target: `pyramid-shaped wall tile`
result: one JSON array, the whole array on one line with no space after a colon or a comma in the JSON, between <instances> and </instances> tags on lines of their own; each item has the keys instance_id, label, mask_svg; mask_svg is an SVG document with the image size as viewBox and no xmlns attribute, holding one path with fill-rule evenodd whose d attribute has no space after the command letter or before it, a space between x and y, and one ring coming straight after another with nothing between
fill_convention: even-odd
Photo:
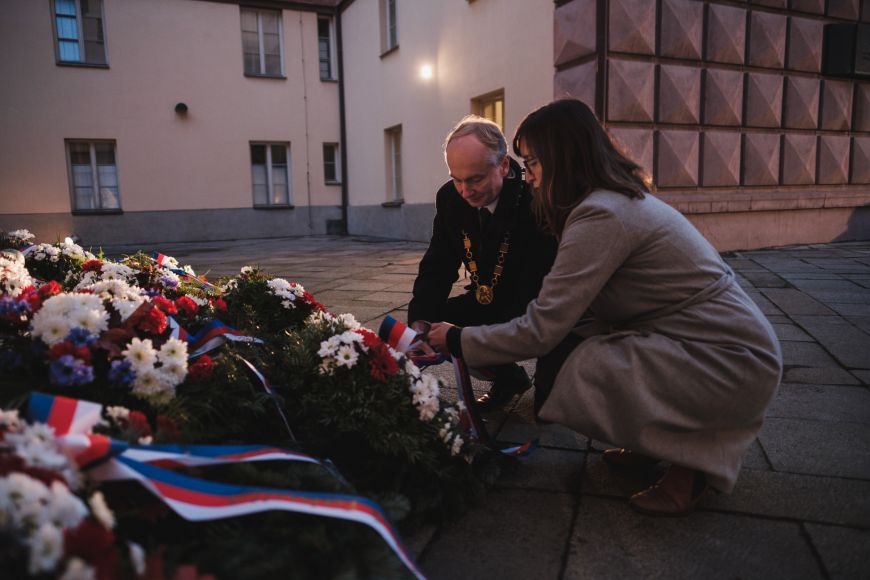
<instances>
[{"instance_id":1,"label":"pyramid-shaped wall tile","mask_svg":"<svg viewBox=\"0 0 870 580\"><path fill-rule=\"evenodd\" d=\"M786 0L753 0L753 3L756 4L773 7L782 8L786 7Z\"/></svg>"},{"instance_id":2,"label":"pyramid-shaped wall tile","mask_svg":"<svg viewBox=\"0 0 870 580\"><path fill-rule=\"evenodd\" d=\"M744 135L743 150L743 167L744 174L743 181L744 185L778 185L780 145L780 137L776 134L750 133Z\"/></svg>"},{"instance_id":3,"label":"pyramid-shaped wall tile","mask_svg":"<svg viewBox=\"0 0 870 580\"><path fill-rule=\"evenodd\" d=\"M821 128L831 130L849 130L851 116L852 86L849 81L843 81L825 80L823 84L822 97Z\"/></svg>"},{"instance_id":4,"label":"pyramid-shaped wall tile","mask_svg":"<svg viewBox=\"0 0 870 580\"><path fill-rule=\"evenodd\" d=\"M783 141L783 185L811 184L815 182L816 154L816 139L815 135L793 134L786 134Z\"/></svg>"},{"instance_id":5,"label":"pyramid-shaped wall tile","mask_svg":"<svg viewBox=\"0 0 870 580\"><path fill-rule=\"evenodd\" d=\"M648 0L610 0L609 25L609 47L611 51L625 52L641 54L654 54L655 50L656 12L656 3Z\"/></svg>"},{"instance_id":6,"label":"pyramid-shaped wall tile","mask_svg":"<svg viewBox=\"0 0 870 580\"><path fill-rule=\"evenodd\" d=\"M828 3L828 16L848 19L853 20L857 20L859 15L859 0L830 0Z\"/></svg>"},{"instance_id":7,"label":"pyramid-shaped wall tile","mask_svg":"<svg viewBox=\"0 0 870 580\"><path fill-rule=\"evenodd\" d=\"M554 17L554 62L557 66L570 61L596 52L596 0L574 0L556 7Z\"/></svg>"},{"instance_id":8,"label":"pyramid-shaped wall tile","mask_svg":"<svg viewBox=\"0 0 870 580\"><path fill-rule=\"evenodd\" d=\"M694 131L659 131L657 135L658 153L656 176L656 184L661 187L685 187L698 186L699 134Z\"/></svg>"},{"instance_id":9,"label":"pyramid-shaped wall tile","mask_svg":"<svg viewBox=\"0 0 870 580\"><path fill-rule=\"evenodd\" d=\"M660 51L661 56L701 60L702 54L703 3L694 0L662 0Z\"/></svg>"},{"instance_id":10,"label":"pyramid-shaped wall tile","mask_svg":"<svg viewBox=\"0 0 870 580\"><path fill-rule=\"evenodd\" d=\"M822 48L823 30L824 22L820 20L792 17L790 21L788 58L787 65L789 69L813 72L820 72Z\"/></svg>"},{"instance_id":11,"label":"pyramid-shaped wall tile","mask_svg":"<svg viewBox=\"0 0 870 580\"><path fill-rule=\"evenodd\" d=\"M592 61L584 64L556 72L554 79L554 98L572 97L581 100L594 110L596 101L597 61Z\"/></svg>"},{"instance_id":12,"label":"pyramid-shaped wall tile","mask_svg":"<svg viewBox=\"0 0 870 580\"><path fill-rule=\"evenodd\" d=\"M870 182L870 138L864 137L855 137L852 142L851 183L865 184Z\"/></svg>"},{"instance_id":13,"label":"pyramid-shaped wall tile","mask_svg":"<svg viewBox=\"0 0 870 580\"><path fill-rule=\"evenodd\" d=\"M624 153L631 159L640 165L647 172L652 176L653 168L653 131L649 129L617 128L612 128L608 131L618 142L622 147Z\"/></svg>"},{"instance_id":14,"label":"pyramid-shaped wall tile","mask_svg":"<svg viewBox=\"0 0 870 580\"><path fill-rule=\"evenodd\" d=\"M702 180L704 186L739 186L740 170L740 152L741 134L734 132L718 132L708 131L703 134L703 167Z\"/></svg>"},{"instance_id":15,"label":"pyramid-shaped wall tile","mask_svg":"<svg viewBox=\"0 0 870 580\"><path fill-rule=\"evenodd\" d=\"M654 66L650 63L610 59L608 65L608 120L653 122L654 84Z\"/></svg>"},{"instance_id":16,"label":"pyramid-shaped wall tile","mask_svg":"<svg viewBox=\"0 0 870 580\"><path fill-rule=\"evenodd\" d=\"M659 112L658 121L662 123L674 123L695 124L699 122L701 74L700 69L692 67L672 65L660 65L659 98L658 102Z\"/></svg>"},{"instance_id":17,"label":"pyramid-shaped wall tile","mask_svg":"<svg viewBox=\"0 0 870 580\"><path fill-rule=\"evenodd\" d=\"M784 63L786 39L786 31L787 19L784 15L754 11L751 15L749 65L772 68L781 68Z\"/></svg>"},{"instance_id":18,"label":"pyramid-shaped wall tile","mask_svg":"<svg viewBox=\"0 0 870 580\"><path fill-rule=\"evenodd\" d=\"M749 73L746 80L747 84L746 125L754 127L780 127L783 87L783 78L778 75L774 75L755 73Z\"/></svg>"},{"instance_id":19,"label":"pyramid-shaped wall tile","mask_svg":"<svg viewBox=\"0 0 870 580\"><path fill-rule=\"evenodd\" d=\"M850 140L848 136L825 135L819 138L818 161L818 184L842 184L848 182L849 152Z\"/></svg>"},{"instance_id":20,"label":"pyramid-shaped wall tile","mask_svg":"<svg viewBox=\"0 0 870 580\"><path fill-rule=\"evenodd\" d=\"M864 83L858 83L856 92L854 130L859 131L870 131L870 84Z\"/></svg>"},{"instance_id":21,"label":"pyramid-shaped wall tile","mask_svg":"<svg viewBox=\"0 0 870 580\"><path fill-rule=\"evenodd\" d=\"M791 0L791 9L799 11L818 14L824 14L825 0Z\"/></svg>"},{"instance_id":22,"label":"pyramid-shaped wall tile","mask_svg":"<svg viewBox=\"0 0 870 580\"><path fill-rule=\"evenodd\" d=\"M785 127L790 128L816 129L818 125L818 113L820 93L820 81L814 78L796 77L787 77L786 82L785 109Z\"/></svg>"},{"instance_id":23,"label":"pyramid-shaped wall tile","mask_svg":"<svg viewBox=\"0 0 870 580\"><path fill-rule=\"evenodd\" d=\"M706 58L711 61L742 64L744 60L746 31L746 10L738 7L710 4L709 9L707 31L707 37Z\"/></svg>"},{"instance_id":24,"label":"pyramid-shaped wall tile","mask_svg":"<svg viewBox=\"0 0 870 580\"><path fill-rule=\"evenodd\" d=\"M705 74L705 88L704 123L712 125L740 125L742 121L743 92L744 76L742 72L722 69L706 69Z\"/></svg>"}]
</instances>

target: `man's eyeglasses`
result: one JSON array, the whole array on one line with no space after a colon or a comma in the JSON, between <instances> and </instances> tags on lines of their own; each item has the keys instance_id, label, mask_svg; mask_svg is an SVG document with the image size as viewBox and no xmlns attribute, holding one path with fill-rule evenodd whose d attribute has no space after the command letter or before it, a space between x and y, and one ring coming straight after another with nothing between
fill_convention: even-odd
<instances>
[{"instance_id":1,"label":"man's eyeglasses","mask_svg":"<svg viewBox=\"0 0 870 580\"><path fill-rule=\"evenodd\" d=\"M531 156L524 158L522 162L524 167L526 171L530 171L532 167L537 166L539 162L537 156Z\"/></svg>"}]
</instances>

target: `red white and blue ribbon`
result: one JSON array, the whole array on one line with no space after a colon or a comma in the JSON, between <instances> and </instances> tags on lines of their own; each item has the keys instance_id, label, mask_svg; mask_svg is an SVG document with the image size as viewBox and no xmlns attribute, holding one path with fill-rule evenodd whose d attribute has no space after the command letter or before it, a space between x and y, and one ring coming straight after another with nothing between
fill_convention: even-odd
<instances>
[{"instance_id":1,"label":"red white and blue ribbon","mask_svg":"<svg viewBox=\"0 0 870 580\"><path fill-rule=\"evenodd\" d=\"M389 315L387 315L382 322L378 331L378 336L385 342L397 351L403 353L407 352L417 335L416 331Z\"/></svg>"},{"instance_id":2,"label":"red white and blue ribbon","mask_svg":"<svg viewBox=\"0 0 870 580\"><path fill-rule=\"evenodd\" d=\"M253 343L260 344L264 343L261 339L249 336L242 332L232 328L217 320L213 320L194 334L188 336L189 359L195 358L222 345L227 341Z\"/></svg>"},{"instance_id":3,"label":"red white and blue ribbon","mask_svg":"<svg viewBox=\"0 0 870 580\"><path fill-rule=\"evenodd\" d=\"M176 268L172 268L171 263L172 258L156 251L152 253L151 258L158 266L175 274L186 281L198 286L203 289L219 293L220 291L217 287L209 283L182 269Z\"/></svg>"},{"instance_id":4,"label":"red white and blue ribbon","mask_svg":"<svg viewBox=\"0 0 870 580\"><path fill-rule=\"evenodd\" d=\"M308 492L221 484L175 473L159 466L196 466L250 461L287 460L321 463L306 455L270 447L252 446L142 446L113 441L107 437L79 431L88 430L99 420L100 404L33 392L28 408L28 419L45 422L54 428L61 448L71 453L79 465L90 466L89 475L99 481L135 479L169 505L179 516L192 521L213 520L275 510L303 513L358 522L369 526L379 534L416 578L424 578L382 509L374 502L364 497L332 493Z\"/></svg>"},{"instance_id":5,"label":"red white and blue ribbon","mask_svg":"<svg viewBox=\"0 0 870 580\"><path fill-rule=\"evenodd\" d=\"M266 378L254 365L244 358L240 356L236 357L246 365L258 380L265 391L273 401L280 416L290 437L291 441L297 441L290 426L283 408L269 382Z\"/></svg>"},{"instance_id":6,"label":"red white and blue ribbon","mask_svg":"<svg viewBox=\"0 0 870 580\"><path fill-rule=\"evenodd\" d=\"M186 342L189 340L189 333L171 316L167 316L168 324L170 328L170 336L177 339L182 340Z\"/></svg>"}]
</instances>

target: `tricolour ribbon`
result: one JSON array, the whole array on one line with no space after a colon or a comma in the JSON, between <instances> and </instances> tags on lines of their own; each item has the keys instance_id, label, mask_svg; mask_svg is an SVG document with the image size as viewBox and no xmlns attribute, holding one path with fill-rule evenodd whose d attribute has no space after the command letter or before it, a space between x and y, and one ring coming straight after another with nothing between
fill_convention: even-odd
<instances>
[{"instance_id":1,"label":"tricolour ribbon","mask_svg":"<svg viewBox=\"0 0 870 580\"><path fill-rule=\"evenodd\" d=\"M260 344L264 343L261 339L249 336L240 331L232 328L217 320L213 320L195 334L188 336L189 358L195 358L222 345L227 341L253 343Z\"/></svg>"},{"instance_id":2,"label":"tricolour ribbon","mask_svg":"<svg viewBox=\"0 0 870 580\"><path fill-rule=\"evenodd\" d=\"M387 315L382 322L378 331L378 336L386 343L399 352L405 353L414 341L417 335L416 331L389 315Z\"/></svg>"},{"instance_id":3,"label":"tricolour ribbon","mask_svg":"<svg viewBox=\"0 0 870 580\"><path fill-rule=\"evenodd\" d=\"M221 484L179 474L160 467L166 465L182 465L187 466L271 460L305 461L322 464L317 460L306 455L275 448L256 446L151 446L131 445L87 432L100 419L99 404L33 392L28 408L29 420L45 421L55 429L59 446L71 455L78 464L89 468L89 475L97 481L136 480L171 507L179 516L192 521L213 520L275 510L303 513L364 523L376 531L417 578L424 578L383 511L376 503L364 497L343 494L299 491ZM94 420L94 408L98 409Z\"/></svg>"}]
</instances>

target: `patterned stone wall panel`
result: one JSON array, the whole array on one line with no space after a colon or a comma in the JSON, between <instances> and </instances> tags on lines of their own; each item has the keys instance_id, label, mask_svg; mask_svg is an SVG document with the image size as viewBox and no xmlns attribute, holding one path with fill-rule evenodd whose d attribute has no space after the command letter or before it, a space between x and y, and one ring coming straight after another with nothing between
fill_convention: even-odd
<instances>
[{"instance_id":1,"label":"patterned stone wall panel","mask_svg":"<svg viewBox=\"0 0 870 580\"><path fill-rule=\"evenodd\" d=\"M786 40L787 18L780 14L760 12L751 13L749 65L770 68L782 68L784 64Z\"/></svg>"},{"instance_id":2,"label":"patterned stone wall panel","mask_svg":"<svg viewBox=\"0 0 870 580\"><path fill-rule=\"evenodd\" d=\"M825 0L791 0L791 9L809 13L820 14L824 14Z\"/></svg>"},{"instance_id":3,"label":"patterned stone wall panel","mask_svg":"<svg viewBox=\"0 0 870 580\"><path fill-rule=\"evenodd\" d=\"M654 54L656 42L655 36L656 30L656 3L648 0L610 0L609 25L609 49L613 51L643 54Z\"/></svg>"},{"instance_id":4,"label":"patterned stone wall panel","mask_svg":"<svg viewBox=\"0 0 870 580\"><path fill-rule=\"evenodd\" d=\"M818 114L820 94L820 81L814 78L794 77L786 78L785 110L784 114L785 128L817 129L818 124Z\"/></svg>"},{"instance_id":5,"label":"patterned stone wall panel","mask_svg":"<svg viewBox=\"0 0 870 580\"><path fill-rule=\"evenodd\" d=\"M789 69L820 73L823 36L823 30L824 22L820 20L792 17L789 26L789 44L787 65Z\"/></svg>"},{"instance_id":6,"label":"patterned stone wall panel","mask_svg":"<svg viewBox=\"0 0 870 580\"><path fill-rule=\"evenodd\" d=\"M622 147L626 155L631 159L643 167L645 171L652 175L653 173L653 133L652 129L640 129L615 127L608 130Z\"/></svg>"},{"instance_id":7,"label":"patterned stone wall panel","mask_svg":"<svg viewBox=\"0 0 870 580\"><path fill-rule=\"evenodd\" d=\"M771 7L784 8L786 7L786 0L753 0L754 4L762 5Z\"/></svg>"},{"instance_id":8,"label":"patterned stone wall panel","mask_svg":"<svg viewBox=\"0 0 870 580\"><path fill-rule=\"evenodd\" d=\"M849 130L851 117L852 91L852 83L847 81L824 80L822 89L821 128L831 130Z\"/></svg>"},{"instance_id":9,"label":"patterned stone wall panel","mask_svg":"<svg viewBox=\"0 0 870 580\"><path fill-rule=\"evenodd\" d=\"M660 52L662 56L700 60L702 55L703 3L692 0L662 0L661 11Z\"/></svg>"},{"instance_id":10,"label":"patterned stone wall panel","mask_svg":"<svg viewBox=\"0 0 870 580\"><path fill-rule=\"evenodd\" d=\"M783 184L794 185L811 184L815 182L816 159L816 139L815 135L795 134L786 134L783 139L783 174L782 178Z\"/></svg>"},{"instance_id":11,"label":"patterned stone wall panel","mask_svg":"<svg viewBox=\"0 0 870 580\"><path fill-rule=\"evenodd\" d=\"M862 7L861 20L865 22L870 22L870 0L862 0Z\"/></svg>"},{"instance_id":12,"label":"patterned stone wall panel","mask_svg":"<svg viewBox=\"0 0 870 580\"><path fill-rule=\"evenodd\" d=\"M573 1L559 6L555 9L554 24L554 64L557 66L578 58L583 57L596 52L596 0L573 0Z\"/></svg>"},{"instance_id":13,"label":"patterned stone wall panel","mask_svg":"<svg viewBox=\"0 0 870 580\"><path fill-rule=\"evenodd\" d=\"M701 70L694 67L671 65L661 65L659 75L658 121L662 123L672 123L695 124L700 123L700 116Z\"/></svg>"},{"instance_id":14,"label":"patterned stone wall panel","mask_svg":"<svg viewBox=\"0 0 870 580\"><path fill-rule=\"evenodd\" d=\"M857 137L852 139L851 183L856 184L866 184L870 183L870 138L866 137Z\"/></svg>"},{"instance_id":15,"label":"patterned stone wall panel","mask_svg":"<svg viewBox=\"0 0 870 580\"><path fill-rule=\"evenodd\" d=\"M710 4L708 10L706 58L712 61L727 63L743 64L745 53L746 25L746 9L738 7Z\"/></svg>"},{"instance_id":16,"label":"patterned stone wall panel","mask_svg":"<svg viewBox=\"0 0 870 580\"><path fill-rule=\"evenodd\" d=\"M779 176L780 136L776 134L750 133L743 136L743 183L748 186L777 185Z\"/></svg>"},{"instance_id":17,"label":"patterned stone wall panel","mask_svg":"<svg viewBox=\"0 0 870 580\"><path fill-rule=\"evenodd\" d=\"M657 136L657 155L656 184L660 187L691 187L698 186L699 134L694 131L658 131Z\"/></svg>"},{"instance_id":18,"label":"patterned stone wall panel","mask_svg":"<svg viewBox=\"0 0 870 580\"><path fill-rule=\"evenodd\" d=\"M859 0L830 0L828 3L828 16L853 20L857 20L859 15Z\"/></svg>"},{"instance_id":19,"label":"patterned stone wall panel","mask_svg":"<svg viewBox=\"0 0 870 580\"><path fill-rule=\"evenodd\" d=\"M746 125L753 127L779 127L781 123L781 118L783 87L783 77L779 75L752 73L748 73L746 80Z\"/></svg>"},{"instance_id":20,"label":"patterned stone wall panel","mask_svg":"<svg viewBox=\"0 0 870 580\"><path fill-rule=\"evenodd\" d=\"M870 131L870 83L857 83L856 92L854 130L859 131Z\"/></svg>"},{"instance_id":21,"label":"patterned stone wall panel","mask_svg":"<svg viewBox=\"0 0 870 580\"><path fill-rule=\"evenodd\" d=\"M847 183L848 179L850 138L846 136L824 135L819 138L818 153L818 184L842 184Z\"/></svg>"},{"instance_id":22,"label":"patterned stone wall panel","mask_svg":"<svg viewBox=\"0 0 870 580\"><path fill-rule=\"evenodd\" d=\"M740 170L741 134L736 132L722 132L708 131L703 134L703 161L702 186L738 186L740 179Z\"/></svg>"},{"instance_id":23,"label":"patterned stone wall panel","mask_svg":"<svg viewBox=\"0 0 870 580\"><path fill-rule=\"evenodd\" d=\"M739 126L742 122L743 95L744 75L740 71L736 71L720 69L707 69L704 74L705 81L704 112L704 123L711 125Z\"/></svg>"},{"instance_id":24,"label":"patterned stone wall panel","mask_svg":"<svg viewBox=\"0 0 870 580\"><path fill-rule=\"evenodd\" d=\"M652 122L654 109L654 77L655 67L651 63L619 60L610 58L608 62L608 88L607 119L613 121L629 121Z\"/></svg>"},{"instance_id":25,"label":"patterned stone wall panel","mask_svg":"<svg viewBox=\"0 0 870 580\"><path fill-rule=\"evenodd\" d=\"M554 79L554 98L572 97L579 99L595 111L597 72L597 61L593 61L556 72Z\"/></svg>"}]
</instances>

